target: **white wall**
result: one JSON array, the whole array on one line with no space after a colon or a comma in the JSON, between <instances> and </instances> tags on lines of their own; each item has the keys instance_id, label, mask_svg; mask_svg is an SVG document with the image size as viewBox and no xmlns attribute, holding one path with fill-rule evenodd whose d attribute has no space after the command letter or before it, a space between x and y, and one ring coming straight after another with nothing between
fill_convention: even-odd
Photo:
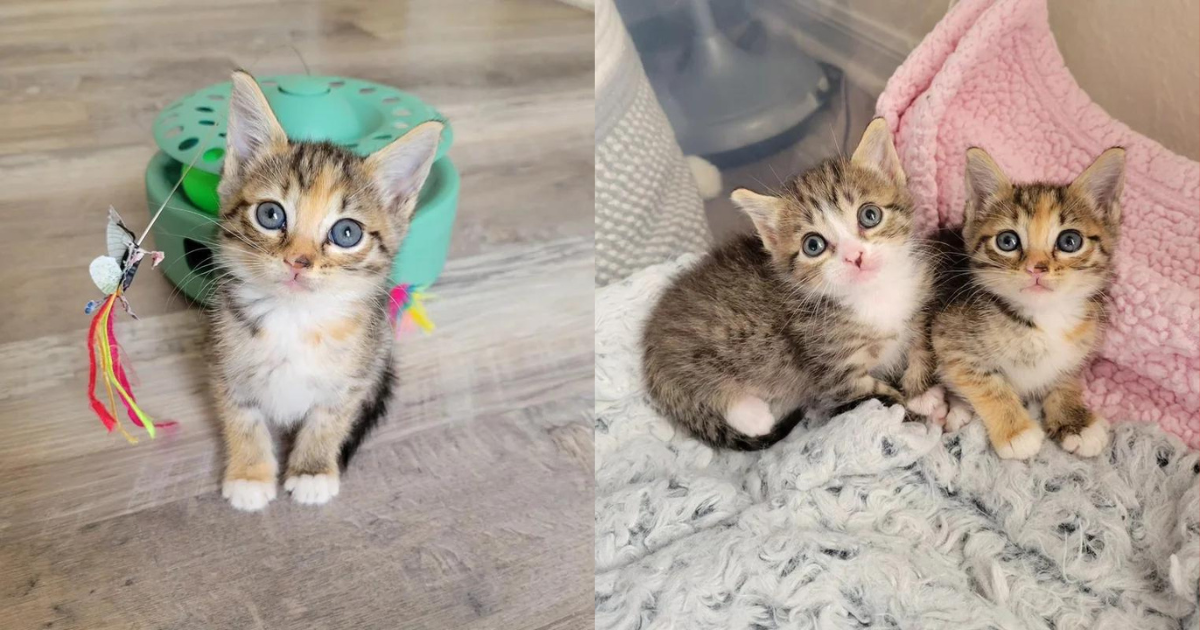
<instances>
[{"instance_id":1,"label":"white wall","mask_svg":"<svg viewBox=\"0 0 1200 630\"><path fill-rule=\"evenodd\" d=\"M1194 159L1200 159L1200 0L1049 0L1051 26L1068 67L1082 88L1111 115L1172 150ZM804 28L820 21L837 26L825 33L813 33L812 54L835 57L829 60L865 75L861 82L868 88L877 88L891 71L886 60L897 64L931 30L952 3L945 0L783 0L799 11L791 14ZM860 39L858 44L838 46L837 31Z\"/></svg>"},{"instance_id":2,"label":"white wall","mask_svg":"<svg viewBox=\"0 0 1200 630\"><path fill-rule=\"evenodd\" d=\"M1125 0L1057 0L1050 3L1051 25L1068 67L1084 90L1110 114L1174 151L1194 159L1200 159L1200 0L1154 0L1133 2Z\"/></svg>"}]
</instances>

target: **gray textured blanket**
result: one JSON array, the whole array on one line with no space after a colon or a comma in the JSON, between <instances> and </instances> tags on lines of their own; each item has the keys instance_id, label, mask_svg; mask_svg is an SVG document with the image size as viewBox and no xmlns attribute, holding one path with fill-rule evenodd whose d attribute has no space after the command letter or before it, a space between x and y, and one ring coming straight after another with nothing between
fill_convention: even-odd
<instances>
[{"instance_id":1,"label":"gray textured blanket","mask_svg":"<svg viewBox=\"0 0 1200 630\"><path fill-rule=\"evenodd\" d=\"M1200 561L1200 465L1197 454L1154 426L1115 423L1113 442L1099 458L1084 461L1048 443L1032 462L1002 461L993 454L979 421L954 434L902 420L902 411L872 402L828 421L799 427L786 440L762 453L718 453L678 432L649 408L640 385L638 340L643 319L672 274L696 258L688 255L680 261L654 266L598 291L596 301L596 627L605 629L806 628L1102 629L1141 630L1196 628Z\"/></svg>"}]
</instances>

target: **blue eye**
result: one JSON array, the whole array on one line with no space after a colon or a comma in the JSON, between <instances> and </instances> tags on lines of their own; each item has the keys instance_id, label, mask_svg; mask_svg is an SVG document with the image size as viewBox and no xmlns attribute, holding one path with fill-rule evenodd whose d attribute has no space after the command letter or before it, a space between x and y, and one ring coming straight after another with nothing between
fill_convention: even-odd
<instances>
[{"instance_id":1,"label":"blue eye","mask_svg":"<svg viewBox=\"0 0 1200 630\"><path fill-rule=\"evenodd\" d=\"M858 215L858 221L863 228L871 228L879 225L882 220L883 214L882 209L873 204L867 204L860 208Z\"/></svg>"},{"instance_id":2,"label":"blue eye","mask_svg":"<svg viewBox=\"0 0 1200 630\"><path fill-rule=\"evenodd\" d=\"M278 230L283 228L286 222L286 216L284 210L278 203L271 201L266 201L258 204L255 215L258 223L264 228L268 230Z\"/></svg>"},{"instance_id":3,"label":"blue eye","mask_svg":"<svg viewBox=\"0 0 1200 630\"><path fill-rule=\"evenodd\" d=\"M824 238L816 233L811 233L806 235L803 241L803 250L806 256L811 257L815 257L821 254L826 248L826 242Z\"/></svg>"},{"instance_id":4,"label":"blue eye","mask_svg":"<svg viewBox=\"0 0 1200 630\"><path fill-rule=\"evenodd\" d=\"M358 244L362 238L362 226L357 221L350 219L341 219L334 224L329 233L329 241L342 248L349 248Z\"/></svg>"},{"instance_id":5,"label":"blue eye","mask_svg":"<svg viewBox=\"0 0 1200 630\"><path fill-rule=\"evenodd\" d=\"M1056 245L1059 250L1068 253L1072 253L1077 251L1082 247L1083 241L1082 235L1076 230L1071 229L1062 231L1057 238Z\"/></svg>"},{"instance_id":6,"label":"blue eye","mask_svg":"<svg viewBox=\"0 0 1200 630\"><path fill-rule=\"evenodd\" d=\"M995 238L996 247L1003 252L1012 252L1019 248L1020 244L1020 238L1014 231L1006 230L998 234Z\"/></svg>"}]
</instances>

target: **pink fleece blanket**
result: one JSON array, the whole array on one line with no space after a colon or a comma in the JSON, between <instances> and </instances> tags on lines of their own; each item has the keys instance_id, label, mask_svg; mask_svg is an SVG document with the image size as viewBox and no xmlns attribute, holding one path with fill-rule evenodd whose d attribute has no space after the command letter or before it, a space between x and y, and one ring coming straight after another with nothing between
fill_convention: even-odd
<instances>
[{"instance_id":1,"label":"pink fleece blanket","mask_svg":"<svg viewBox=\"0 0 1200 630\"><path fill-rule=\"evenodd\" d=\"M1097 359L1086 373L1088 403L1109 419L1156 422L1195 449L1200 442L1200 164L1177 155L1110 117L1081 90L1067 69L1049 27L1046 0L961 0L892 76L876 107L897 134L897 144L917 206L922 230L961 224L964 201L963 178L966 148L977 145L987 150L1014 181L1070 182L1106 147L1117 145L1127 148L1127 168L1123 202L1123 228L1112 295L1114 316Z\"/></svg>"}]
</instances>

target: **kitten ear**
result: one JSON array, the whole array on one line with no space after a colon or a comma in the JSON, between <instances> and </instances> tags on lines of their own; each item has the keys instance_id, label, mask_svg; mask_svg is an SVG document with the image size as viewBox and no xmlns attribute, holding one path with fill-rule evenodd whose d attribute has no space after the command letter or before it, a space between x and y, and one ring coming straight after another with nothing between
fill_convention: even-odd
<instances>
[{"instance_id":1,"label":"kitten ear","mask_svg":"<svg viewBox=\"0 0 1200 630\"><path fill-rule=\"evenodd\" d=\"M238 70L232 76L232 87L230 96L226 140L226 150L223 168L223 177L236 176L246 164L269 150L281 148L287 145L287 136L272 111L266 98L253 77L244 71Z\"/></svg>"},{"instance_id":2,"label":"kitten ear","mask_svg":"<svg viewBox=\"0 0 1200 630\"><path fill-rule=\"evenodd\" d=\"M401 220L407 222L414 210L418 195L428 176L438 148L443 127L442 123L430 120L415 127L404 135L368 157L365 164L382 196L386 208L397 214Z\"/></svg>"},{"instance_id":3,"label":"kitten ear","mask_svg":"<svg viewBox=\"0 0 1200 630\"><path fill-rule=\"evenodd\" d=\"M738 207L748 215L753 222L761 239L768 251L774 251L779 241L778 224L779 216L783 208L783 200L776 197L758 194L742 187L733 191L730 198Z\"/></svg>"},{"instance_id":4,"label":"kitten ear","mask_svg":"<svg viewBox=\"0 0 1200 630\"><path fill-rule=\"evenodd\" d=\"M1070 189L1090 201L1096 209L1115 220L1119 220L1119 202L1123 187L1125 160L1125 149L1118 147L1112 147L1103 152L1089 167L1072 182Z\"/></svg>"},{"instance_id":5,"label":"kitten ear","mask_svg":"<svg viewBox=\"0 0 1200 630\"><path fill-rule=\"evenodd\" d=\"M851 163L860 166L874 170L885 176L896 185L901 187L906 185L906 177L897 152L894 145L891 133L884 118L875 118L868 126L851 159Z\"/></svg>"},{"instance_id":6,"label":"kitten ear","mask_svg":"<svg viewBox=\"0 0 1200 630\"><path fill-rule=\"evenodd\" d=\"M995 197L1006 194L1010 191L1012 186L1010 181L997 164L986 151L977 147L968 148L966 153L965 188L967 199L965 210L965 218L968 222L975 216L978 211L986 206L986 202Z\"/></svg>"}]
</instances>

